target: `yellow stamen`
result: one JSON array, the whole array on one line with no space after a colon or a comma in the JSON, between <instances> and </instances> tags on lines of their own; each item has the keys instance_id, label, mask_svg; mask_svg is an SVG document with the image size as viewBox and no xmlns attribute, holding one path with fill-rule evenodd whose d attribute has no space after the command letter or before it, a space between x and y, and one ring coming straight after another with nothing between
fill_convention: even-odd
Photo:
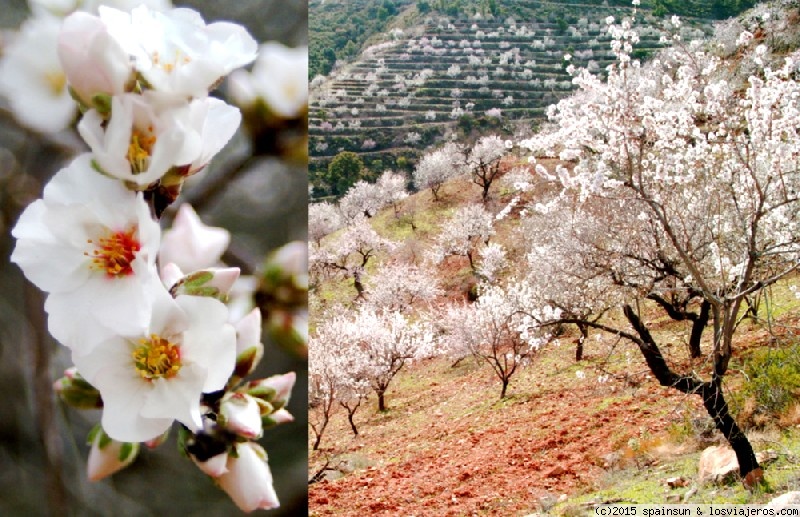
<instances>
[{"instance_id":1,"label":"yellow stamen","mask_svg":"<svg viewBox=\"0 0 800 517\"><path fill-rule=\"evenodd\" d=\"M153 132L152 126L149 126L145 132L134 128L131 135L131 139L127 154L127 158L134 173L139 173L147 170L153 147L157 140Z\"/></svg>"},{"instance_id":2,"label":"yellow stamen","mask_svg":"<svg viewBox=\"0 0 800 517\"><path fill-rule=\"evenodd\" d=\"M62 72L56 72L49 72L45 73L44 79L49 87L51 92L54 96L61 95L64 91L67 81L66 75Z\"/></svg>"},{"instance_id":3,"label":"yellow stamen","mask_svg":"<svg viewBox=\"0 0 800 517\"><path fill-rule=\"evenodd\" d=\"M144 338L140 340L140 346L135 349L132 354L136 370L143 379L150 380L158 378L171 378L175 376L181 368L181 360L180 347L153 333L149 338Z\"/></svg>"},{"instance_id":4,"label":"yellow stamen","mask_svg":"<svg viewBox=\"0 0 800 517\"><path fill-rule=\"evenodd\" d=\"M129 275L133 273L132 266L133 261L141 246L136 236L136 228L134 227L126 231L113 232L108 230L104 236L96 240L89 239L88 242L96 247L91 253L83 252L86 256L92 258L91 269L105 271L108 277L120 277Z\"/></svg>"}]
</instances>

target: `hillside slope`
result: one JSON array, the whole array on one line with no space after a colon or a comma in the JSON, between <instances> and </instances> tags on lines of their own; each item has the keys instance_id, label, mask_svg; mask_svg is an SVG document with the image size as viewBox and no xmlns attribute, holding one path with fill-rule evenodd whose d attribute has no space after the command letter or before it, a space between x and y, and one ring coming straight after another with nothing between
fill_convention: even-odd
<instances>
[{"instance_id":1,"label":"hillside slope","mask_svg":"<svg viewBox=\"0 0 800 517\"><path fill-rule=\"evenodd\" d=\"M346 4L329 1L310 3L312 24L313 52L327 54L318 58L322 64L333 60L334 48L341 47L349 62L312 82L309 128L310 179L320 193L326 192L321 177L332 157L343 151L358 152L374 176L386 168L401 169L414 165L420 151L455 134L468 138L473 132L500 131L508 134L527 130L543 121L546 107L574 91L563 56L570 55L572 64L602 71L612 58L605 29L608 16L618 20L635 13L629 3L524 1L504 2L497 16L475 14L467 16L467 9L446 14L438 11L422 12L415 2L384 2L391 10L373 2ZM653 9L646 4L635 12L643 24L635 57L644 57L661 47L665 18L652 16ZM711 32L708 19L690 17L681 28L683 40L695 39ZM328 65L316 64L317 72L325 72Z\"/></svg>"}]
</instances>

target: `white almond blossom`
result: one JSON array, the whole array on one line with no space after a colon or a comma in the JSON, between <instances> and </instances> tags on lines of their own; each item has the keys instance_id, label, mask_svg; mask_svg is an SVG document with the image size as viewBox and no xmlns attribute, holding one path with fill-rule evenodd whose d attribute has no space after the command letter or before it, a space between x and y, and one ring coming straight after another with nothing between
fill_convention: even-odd
<instances>
[{"instance_id":1,"label":"white almond blossom","mask_svg":"<svg viewBox=\"0 0 800 517\"><path fill-rule=\"evenodd\" d=\"M258 44L241 25L227 22L218 22L207 25L199 13L190 9L178 8L163 12L154 11L144 6L135 7L130 13L102 6L98 10L101 19L133 60L137 71L141 73L149 85L156 90L185 97L203 97L222 78L235 69L248 64L257 57Z\"/></svg>"},{"instance_id":2,"label":"white almond blossom","mask_svg":"<svg viewBox=\"0 0 800 517\"><path fill-rule=\"evenodd\" d=\"M90 168L91 155L87 153L79 156L67 167L58 172L45 188L43 198L34 202L24 210L11 234L18 240L10 261L19 265L28 279L49 295L45 307L49 314L49 331L66 346L89 349L100 339L114 332L128 332L139 328L146 322L152 302L150 292L157 280L155 261L160 238L160 230L141 195L128 190L119 182L103 177Z\"/></svg>"},{"instance_id":3,"label":"white almond blossom","mask_svg":"<svg viewBox=\"0 0 800 517\"><path fill-rule=\"evenodd\" d=\"M77 113L77 108L68 91L66 79L57 55L57 42L61 21L48 15L41 15L27 20L22 25L19 32L13 41L4 47L0 67L0 94L7 98L14 116L24 125L36 131L50 134L67 128Z\"/></svg>"},{"instance_id":4,"label":"white almond blossom","mask_svg":"<svg viewBox=\"0 0 800 517\"><path fill-rule=\"evenodd\" d=\"M73 360L80 374L100 391L104 405L102 419L103 430L117 441L138 442L150 440L164 433L176 419L194 432L203 428L200 405L201 394L223 389L234 369L236 344L235 329L227 323L228 315L225 305L211 297L179 296L173 300L164 288L155 294L149 323L136 334L111 336L87 354L73 353Z\"/></svg>"},{"instance_id":5,"label":"white almond blossom","mask_svg":"<svg viewBox=\"0 0 800 517\"><path fill-rule=\"evenodd\" d=\"M308 103L308 47L290 48L274 41L260 45L259 54L251 72L240 70L233 72L229 78L230 92L235 103L243 107L250 106L260 99L268 106L271 111L282 117L296 117Z\"/></svg>"},{"instance_id":6,"label":"white almond blossom","mask_svg":"<svg viewBox=\"0 0 800 517\"><path fill-rule=\"evenodd\" d=\"M233 135L241 119L239 110L213 98L196 99L190 103L176 106L159 102L156 96L128 94L113 97L111 103L112 118L106 124L104 115L93 109L87 112L78 124L78 131L93 151L98 166L105 174L132 183L139 188L146 188L163 177L172 167L184 167L186 176L205 166Z\"/></svg>"}]
</instances>

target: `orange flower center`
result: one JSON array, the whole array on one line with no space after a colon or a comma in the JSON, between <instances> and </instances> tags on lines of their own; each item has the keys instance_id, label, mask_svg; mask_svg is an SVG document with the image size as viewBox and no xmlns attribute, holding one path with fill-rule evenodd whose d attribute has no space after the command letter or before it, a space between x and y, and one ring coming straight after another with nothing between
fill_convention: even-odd
<instances>
[{"instance_id":1,"label":"orange flower center","mask_svg":"<svg viewBox=\"0 0 800 517\"><path fill-rule=\"evenodd\" d=\"M150 380L158 378L172 378L179 372L181 365L180 347L153 333L149 338L144 338L140 340L140 346L135 349L132 354L136 370L143 379Z\"/></svg>"},{"instance_id":2,"label":"orange flower center","mask_svg":"<svg viewBox=\"0 0 800 517\"><path fill-rule=\"evenodd\" d=\"M85 255L92 258L92 269L105 271L108 277L119 277L133 274L132 263L137 253L142 247L136 236L136 227L127 231L107 232L106 235L96 240L89 239L87 242L94 245L95 249L90 253L85 251Z\"/></svg>"}]
</instances>

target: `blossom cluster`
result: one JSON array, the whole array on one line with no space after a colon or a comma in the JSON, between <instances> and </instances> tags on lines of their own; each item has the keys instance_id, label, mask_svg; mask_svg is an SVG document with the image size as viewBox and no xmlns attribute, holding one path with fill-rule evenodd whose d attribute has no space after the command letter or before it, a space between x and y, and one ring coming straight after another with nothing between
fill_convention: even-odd
<instances>
[{"instance_id":1,"label":"blossom cluster","mask_svg":"<svg viewBox=\"0 0 800 517\"><path fill-rule=\"evenodd\" d=\"M293 420L286 407L296 376L292 373L244 382L263 356L261 311L234 311L227 303L240 274L239 269L224 267L219 261L231 239L227 229L206 227L188 205L181 206L171 230L162 233L158 220L167 206L176 200L186 179L204 168L237 131L242 118L240 110L208 94L231 72L256 60L259 46L243 27L229 22L206 23L195 10L141 5L127 11L102 5L90 11L75 11L61 21L43 13L42 17L58 26L56 54L69 100L83 113L76 127L91 151L77 156L45 185L43 196L25 208L12 232L17 241L11 260L20 266L27 278L48 295L45 303L50 333L70 351L75 367L54 385L64 401L81 408L102 408L101 425L90 436L89 478L100 479L131 463L140 449L139 444L159 445L177 420L183 449L245 511L279 506L263 448L256 443L265 428Z\"/></svg>"}]
</instances>

